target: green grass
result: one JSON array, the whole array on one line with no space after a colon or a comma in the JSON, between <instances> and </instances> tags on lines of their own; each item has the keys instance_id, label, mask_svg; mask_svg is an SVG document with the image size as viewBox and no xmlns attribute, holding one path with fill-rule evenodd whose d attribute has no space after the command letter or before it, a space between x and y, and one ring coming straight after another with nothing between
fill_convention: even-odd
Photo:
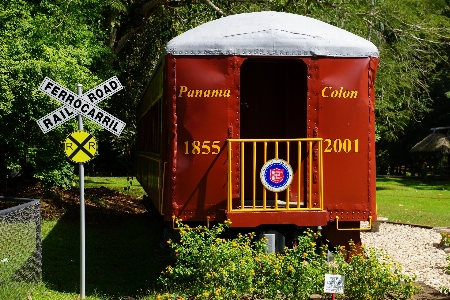
<instances>
[{"instance_id":1,"label":"green grass","mask_svg":"<svg viewBox=\"0 0 450 300\"><path fill-rule=\"evenodd\" d=\"M4 222L0 223L0 282L6 282L10 285L10 280L13 275L21 266L25 264L28 258L31 257L36 247L36 225L34 220L26 222L20 222L8 223Z\"/></svg>"},{"instance_id":2,"label":"green grass","mask_svg":"<svg viewBox=\"0 0 450 300\"><path fill-rule=\"evenodd\" d=\"M104 225L86 226L86 300L125 299L128 295L138 299L155 299L155 282L160 273L169 262L169 252L158 247L163 238L163 228L160 221L150 219L146 213L139 215L131 215L113 224ZM450 180L424 180L415 178L377 178L377 189L378 214L389 218L389 221L396 221L433 226L450 226ZM33 289L31 294L32 300L68 300L79 299L79 223L63 217L57 220L42 220L43 256L43 283ZM142 189L134 178L130 191L123 189L129 185L126 178L108 177L85 177L85 187L105 187L128 193L134 197L141 197L143 193ZM3 297L0 290L0 299L15 299L14 297ZM24 291L20 295L27 295ZM16 299L27 299L24 297Z\"/></svg>"},{"instance_id":3,"label":"green grass","mask_svg":"<svg viewBox=\"0 0 450 300\"><path fill-rule=\"evenodd\" d=\"M163 239L163 226L159 220L150 219L148 214L137 214L118 219L116 223L110 221L106 224L102 224L101 219L92 226L86 225L86 271L85 280L86 300L125 299L129 296L140 299L154 299L153 292L156 280L169 259L168 251L160 249L159 244ZM79 223L64 216L58 220L42 220L43 260L43 283L37 286L31 291L32 300L68 300L78 299L80 290L80 233ZM85 177L85 188L104 187L122 192L135 198L141 198L144 192L135 178L109 177ZM70 215L74 213L68 211L65 215Z\"/></svg>"},{"instance_id":4,"label":"green grass","mask_svg":"<svg viewBox=\"0 0 450 300\"><path fill-rule=\"evenodd\" d=\"M145 193L143 189L138 182L135 177L91 177L85 176L84 180L85 188L90 188L99 187L103 186L111 189L119 191L127 195L137 198L142 197ZM77 187L79 186L78 179L77 180Z\"/></svg>"},{"instance_id":5,"label":"green grass","mask_svg":"<svg viewBox=\"0 0 450 300\"><path fill-rule=\"evenodd\" d=\"M377 194L378 216L388 217L388 221L399 222L430 226L450 226L450 180L446 179L430 178L426 180L419 178L410 177L400 178L389 178L377 178Z\"/></svg>"},{"instance_id":6,"label":"green grass","mask_svg":"<svg viewBox=\"0 0 450 300\"><path fill-rule=\"evenodd\" d=\"M32 257L36 247L36 225L34 220L26 222L19 222L19 219L12 223L4 222L0 222L0 299L25 299L16 295L27 295L27 291L31 289L33 285L22 280L22 274L32 276L31 272L38 270L30 267L28 260Z\"/></svg>"},{"instance_id":7,"label":"green grass","mask_svg":"<svg viewBox=\"0 0 450 300\"><path fill-rule=\"evenodd\" d=\"M8 282L8 283L0 285L0 299L16 300L20 300L25 299L29 291L34 288L33 284L17 282Z\"/></svg>"},{"instance_id":8,"label":"green grass","mask_svg":"<svg viewBox=\"0 0 450 300\"><path fill-rule=\"evenodd\" d=\"M86 227L86 293L87 299L120 299L130 296L136 297L147 295L149 290L153 290L157 278L169 259L167 251L159 249L159 244L162 240L163 234L163 228L158 220L151 220L146 213L139 215L132 215L114 225ZM44 220L42 224L43 242L43 284L34 289L32 295L32 299L75 299L79 293L80 269L80 250L79 224L63 218L49 222Z\"/></svg>"},{"instance_id":9,"label":"green grass","mask_svg":"<svg viewBox=\"0 0 450 300\"><path fill-rule=\"evenodd\" d=\"M159 244L163 238L163 227L160 221L150 219L147 213L137 215L129 215L125 219L121 219L111 225L111 220L103 227L100 219L99 225L86 227L86 299L123 299L128 296L141 297L148 294L148 290L153 290L157 278L167 263L168 257L167 251L161 250ZM42 231L43 237L43 285L33 291L33 299L74 299L79 296L80 266L79 222L74 223L63 218L53 221L43 221ZM85 188L104 187L122 192L135 198L141 198L144 193L142 188L135 178L113 177L85 177Z\"/></svg>"}]
</instances>

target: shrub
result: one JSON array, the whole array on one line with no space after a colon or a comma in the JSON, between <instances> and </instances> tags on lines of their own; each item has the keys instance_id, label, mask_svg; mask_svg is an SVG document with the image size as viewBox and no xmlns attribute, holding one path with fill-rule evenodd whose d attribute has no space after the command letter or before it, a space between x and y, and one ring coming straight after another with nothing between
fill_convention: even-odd
<instances>
[{"instance_id":1,"label":"shrub","mask_svg":"<svg viewBox=\"0 0 450 300\"><path fill-rule=\"evenodd\" d=\"M217 225L210 230L203 227L192 230L186 225L179 223L180 242L169 241L176 256L176 263L174 267L168 266L158 280L167 290L182 291L182 295L194 295L203 299L216 298L235 299L240 295L248 293L252 294L255 290L255 280L257 261L253 259L263 252L265 245L262 241L257 241L252 244L254 234L240 235L236 239L228 240L220 237L228 225L227 223Z\"/></svg>"},{"instance_id":2,"label":"shrub","mask_svg":"<svg viewBox=\"0 0 450 300\"><path fill-rule=\"evenodd\" d=\"M442 237L442 242L445 247L450 247L450 234L446 233L441 233ZM446 259L447 263L447 267L446 265L444 271L446 274L450 274L450 255L447 255ZM440 292L447 295L450 294L450 288L445 286L440 286Z\"/></svg>"},{"instance_id":3,"label":"shrub","mask_svg":"<svg viewBox=\"0 0 450 300\"><path fill-rule=\"evenodd\" d=\"M442 245L445 247L450 247L450 235L449 233L441 232L441 237L442 237L441 241L441 245ZM450 287L442 286L440 286L440 292L447 295L450 294ZM450 255L447 255L446 260L448 263L444 271L445 273L450 274Z\"/></svg>"},{"instance_id":4,"label":"shrub","mask_svg":"<svg viewBox=\"0 0 450 300\"><path fill-rule=\"evenodd\" d=\"M446 259L448 263L448 265L446 267L446 273L449 274L450 274L450 256L447 256Z\"/></svg>"},{"instance_id":5,"label":"shrub","mask_svg":"<svg viewBox=\"0 0 450 300\"><path fill-rule=\"evenodd\" d=\"M187 225L177 222L180 235L179 241L168 240L176 257L175 264L166 267L158 279L163 293L156 299L240 299L244 298L261 299L309 299L311 294L323 294L324 279L325 275L334 273L345 275L345 294L336 296L342 299L383 299L388 295L397 299L408 299L418 290L412 283L414 279L402 274L400 267L394 264L379 252L373 249L366 250L364 254L353 255L348 262L344 258L348 255L343 249L336 254L334 263L327 263L327 247L319 245L320 233L307 230L299 237L298 246L293 249L285 249L284 253L265 253L265 239L256 239L255 233L239 234L235 239L225 239L222 235L231 222L227 221L223 224L219 224L210 229L199 227L192 229Z\"/></svg>"},{"instance_id":6,"label":"shrub","mask_svg":"<svg viewBox=\"0 0 450 300\"><path fill-rule=\"evenodd\" d=\"M339 253L335 257L335 261L331 266L331 271L345 276L345 297L341 298L348 298L356 300L375 299L385 299L387 295L390 299L409 299L420 289L414 285L415 277L412 278L402 273L401 266L393 261L383 251L372 248L366 249L364 245L361 247L362 253L355 253L356 248L354 243L350 240L350 252L353 253L346 262L345 258L348 257L347 252L342 246Z\"/></svg>"},{"instance_id":7,"label":"shrub","mask_svg":"<svg viewBox=\"0 0 450 300\"><path fill-rule=\"evenodd\" d=\"M293 249L285 249L283 254L277 253L267 254L263 252L259 252L255 259L259 264L256 277L256 292L254 293L262 299L274 299L279 297L287 299L309 299L309 296L314 293L321 294L323 290L324 278L325 271L327 268L327 251L325 247L320 247L317 245L320 237L320 233L315 233L310 230L306 230L303 236L299 236L298 246Z\"/></svg>"},{"instance_id":8,"label":"shrub","mask_svg":"<svg viewBox=\"0 0 450 300\"><path fill-rule=\"evenodd\" d=\"M445 247L450 247L450 234L445 232L441 232L441 244Z\"/></svg>"}]
</instances>

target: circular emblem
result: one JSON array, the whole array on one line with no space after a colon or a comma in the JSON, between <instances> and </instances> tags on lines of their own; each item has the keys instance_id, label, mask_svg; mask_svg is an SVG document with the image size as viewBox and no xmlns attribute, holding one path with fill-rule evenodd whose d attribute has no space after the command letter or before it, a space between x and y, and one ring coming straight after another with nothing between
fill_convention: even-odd
<instances>
[{"instance_id":1,"label":"circular emblem","mask_svg":"<svg viewBox=\"0 0 450 300\"><path fill-rule=\"evenodd\" d=\"M95 139L92 135L87 132L83 131L76 131L68 136L65 141L64 146L64 151L67 157L74 162L79 163L83 163L88 161L92 159L96 153L97 147L97 143Z\"/></svg>"},{"instance_id":2,"label":"circular emblem","mask_svg":"<svg viewBox=\"0 0 450 300\"><path fill-rule=\"evenodd\" d=\"M289 163L281 159L273 159L266 162L261 169L260 175L261 181L265 188L273 192L278 192L283 191L289 187L292 181L293 177L293 172L292 168Z\"/></svg>"}]
</instances>

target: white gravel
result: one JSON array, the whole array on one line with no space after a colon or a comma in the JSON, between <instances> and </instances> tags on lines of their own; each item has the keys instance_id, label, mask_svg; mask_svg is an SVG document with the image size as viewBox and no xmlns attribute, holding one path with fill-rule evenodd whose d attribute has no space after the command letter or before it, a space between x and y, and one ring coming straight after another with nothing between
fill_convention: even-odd
<instances>
[{"instance_id":1,"label":"white gravel","mask_svg":"<svg viewBox=\"0 0 450 300\"><path fill-rule=\"evenodd\" d=\"M436 230L388 223L380 223L379 232L361 232L362 243L368 247L372 247L385 250L388 255L395 261L402 265L404 272L411 276L415 274L417 277L417 281L421 281L430 286L439 290L441 286L450 288L450 275L444 273L445 267L449 264L446 260L447 254L441 249L437 247L441 240L441 235Z\"/></svg>"}]
</instances>

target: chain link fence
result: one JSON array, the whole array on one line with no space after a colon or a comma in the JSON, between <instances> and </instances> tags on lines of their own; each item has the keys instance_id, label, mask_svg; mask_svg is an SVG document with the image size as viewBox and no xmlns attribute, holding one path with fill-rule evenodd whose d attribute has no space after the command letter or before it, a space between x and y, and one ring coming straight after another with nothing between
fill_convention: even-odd
<instances>
[{"instance_id":1,"label":"chain link fence","mask_svg":"<svg viewBox=\"0 0 450 300\"><path fill-rule=\"evenodd\" d=\"M41 282L42 272L42 254L41 231L41 207L40 200L4 197L0 196L0 297L1 291L15 285L25 285L37 283Z\"/></svg>"}]
</instances>

